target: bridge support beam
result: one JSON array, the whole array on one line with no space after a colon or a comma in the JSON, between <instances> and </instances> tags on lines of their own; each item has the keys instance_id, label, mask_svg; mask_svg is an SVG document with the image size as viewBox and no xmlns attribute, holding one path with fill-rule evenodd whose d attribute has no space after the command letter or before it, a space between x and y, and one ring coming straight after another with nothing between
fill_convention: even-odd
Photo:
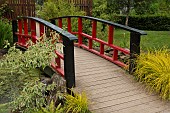
<instances>
[{"instance_id":1,"label":"bridge support beam","mask_svg":"<svg viewBox=\"0 0 170 113\"><path fill-rule=\"evenodd\" d=\"M133 32L131 32L130 35L130 58L129 73L132 74L133 74L134 70L135 72L136 64L136 59L139 54L140 56L140 34Z\"/></svg>"}]
</instances>

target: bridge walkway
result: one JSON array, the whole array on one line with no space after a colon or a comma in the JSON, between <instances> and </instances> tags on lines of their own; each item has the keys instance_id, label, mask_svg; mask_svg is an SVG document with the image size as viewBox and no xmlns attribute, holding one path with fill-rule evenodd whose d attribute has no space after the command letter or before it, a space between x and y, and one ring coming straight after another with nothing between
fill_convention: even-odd
<instances>
[{"instance_id":1,"label":"bridge walkway","mask_svg":"<svg viewBox=\"0 0 170 113\"><path fill-rule=\"evenodd\" d=\"M90 105L89 106L91 111L95 113L170 113L170 103L165 101L162 101L157 94L147 92L144 85L134 80L133 76L128 74L126 71L114 64L92 53L82 49L75 47L75 60L76 82L76 90L82 92L82 91L86 92L87 96L90 101Z\"/></svg>"}]
</instances>

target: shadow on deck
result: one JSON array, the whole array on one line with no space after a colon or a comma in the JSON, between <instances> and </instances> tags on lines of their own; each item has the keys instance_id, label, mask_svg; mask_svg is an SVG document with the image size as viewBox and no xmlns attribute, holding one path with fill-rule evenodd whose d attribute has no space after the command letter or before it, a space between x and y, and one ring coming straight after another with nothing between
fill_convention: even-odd
<instances>
[{"instance_id":1,"label":"shadow on deck","mask_svg":"<svg viewBox=\"0 0 170 113\"><path fill-rule=\"evenodd\" d=\"M162 101L157 94L149 93L146 91L144 85L141 84L137 82L133 79L132 75L130 75L122 69L114 64L96 55L82 49L75 47L75 55L76 87L77 85L76 90L79 91L85 91L90 101L90 105L89 106L91 111L95 113L113 113L111 112L120 113L170 113L170 103L165 101Z\"/></svg>"}]
</instances>

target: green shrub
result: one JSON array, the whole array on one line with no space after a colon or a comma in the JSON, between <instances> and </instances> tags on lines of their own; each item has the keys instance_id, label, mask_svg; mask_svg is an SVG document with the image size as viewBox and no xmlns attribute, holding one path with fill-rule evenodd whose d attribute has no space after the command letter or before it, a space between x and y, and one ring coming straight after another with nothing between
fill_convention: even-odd
<instances>
[{"instance_id":1,"label":"green shrub","mask_svg":"<svg viewBox=\"0 0 170 113\"><path fill-rule=\"evenodd\" d=\"M36 109L41 109L42 107L47 105L47 95L44 94L48 91L53 91L56 86L56 84L47 85L40 82L41 81L36 81L34 82L29 82L25 84L25 86L21 92L19 96L17 96L17 98L13 101L11 105L13 106L13 110L15 111L19 111L25 113L33 113L31 112L38 110Z\"/></svg>"},{"instance_id":2,"label":"green shrub","mask_svg":"<svg viewBox=\"0 0 170 113\"><path fill-rule=\"evenodd\" d=\"M143 16L129 16L129 21L128 26L143 30L148 30L163 31L169 31L170 29L170 17L166 16L156 16L152 15L148 16L149 15L145 15ZM126 19L126 17L124 16L117 16L113 17L117 19L113 19L118 21L115 21L120 24L124 24Z\"/></svg>"},{"instance_id":3,"label":"green shrub","mask_svg":"<svg viewBox=\"0 0 170 113\"><path fill-rule=\"evenodd\" d=\"M41 67L44 68L47 66L49 66L53 58L57 56L54 54L54 50L56 49L55 43L51 45L51 41L53 40L46 40L42 41L37 41L37 43L31 46L26 50L28 51L23 52L15 47L15 46L10 48L8 52L9 53L4 56L4 59L1 59L0 62L0 87L1 91L0 93L0 97L8 96L12 98L12 96L18 95L18 92L21 91L24 86L24 83L33 80L37 80L39 77L41 73L40 69L37 69ZM46 37L44 36L43 36L44 38Z\"/></svg>"},{"instance_id":4,"label":"green shrub","mask_svg":"<svg viewBox=\"0 0 170 113\"><path fill-rule=\"evenodd\" d=\"M12 27L10 23L8 23L10 22L4 19L0 19L0 48L4 48L2 47L4 46L6 41L10 42L11 44L12 42Z\"/></svg>"},{"instance_id":5,"label":"green shrub","mask_svg":"<svg viewBox=\"0 0 170 113\"><path fill-rule=\"evenodd\" d=\"M161 94L159 95L164 99L170 99L170 53L166 50L158 50L156 51L150 51L146 54L144 54L144 53L140 55L137 61L137 68L135 72L135 75L138 80L147 84L149 89L152 91L153 90Z\"/></svg>"},{"instance_id":6,"label":"green shrub","mask_svg":"<svg viewBox=\"0 0 170 113\"><path fill-rule=\"evenodd\" d=\"M37 10L37 15L42 18L46 20L50 20L49 19L58 17L63 16L68 16L68 15L72 16L85 15L85 12L81 11L77 8L75 7L73 3L69 3L65 0L49 0L46 2L44 2L44 4L41 9Z\"/></svg>"}]
</instances>

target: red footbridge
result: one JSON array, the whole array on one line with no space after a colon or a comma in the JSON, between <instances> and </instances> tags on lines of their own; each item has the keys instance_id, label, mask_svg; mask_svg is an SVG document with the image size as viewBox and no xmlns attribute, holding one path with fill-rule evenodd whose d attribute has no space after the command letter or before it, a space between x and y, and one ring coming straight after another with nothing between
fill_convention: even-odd
<instances>
[{"instance_id":1,"label":"red footbridge","mask_svg":"<svg viewBox=\"0 0 170 113\"><path fill-rule=\"evenodd\" d=\"M75 87L75 90L80 91L80 92L85 91L90 101L89 107L92 112L97 113L159 113L170 113L169 103L161 100L157 94L153 93L149 93L145 90L144 85L137 82L133 79L133 73L135 69L136 64L135 60L138 54L140 56L140 40L142 35L146 35L147 34L143 31L130 27L108 21L92 17L86 16L66 16L54 18L49 20L50 22L44 20L36 17L19 17L15 20L12 21L13 31L13 39L16 44L21 47L26 48L28 47L28 40L32 40L35 44L38 38L50 31L57 32L60 38L58 42L62 43L63 51L62 53L56 49L54 52L58 57L53 60L50 67L53 71L61 75L66 81L66 87L69 89ZM130 33L129 42L130 47L127 49L119 46L114 43L114 34L118 31L114 29L118 29L127 31ZM98 37L98 29L100 23L107 31L105 39L108 39L102 41L103 37ZM125 55L129 56L126 63L122 61L119 57L120 52ZM112 54L106 54L106 47L112 50ZM95 44L97 43L99 46L96 50ZM126 68L126 71L123 69Z\"/></svg>"}]
</instances>

